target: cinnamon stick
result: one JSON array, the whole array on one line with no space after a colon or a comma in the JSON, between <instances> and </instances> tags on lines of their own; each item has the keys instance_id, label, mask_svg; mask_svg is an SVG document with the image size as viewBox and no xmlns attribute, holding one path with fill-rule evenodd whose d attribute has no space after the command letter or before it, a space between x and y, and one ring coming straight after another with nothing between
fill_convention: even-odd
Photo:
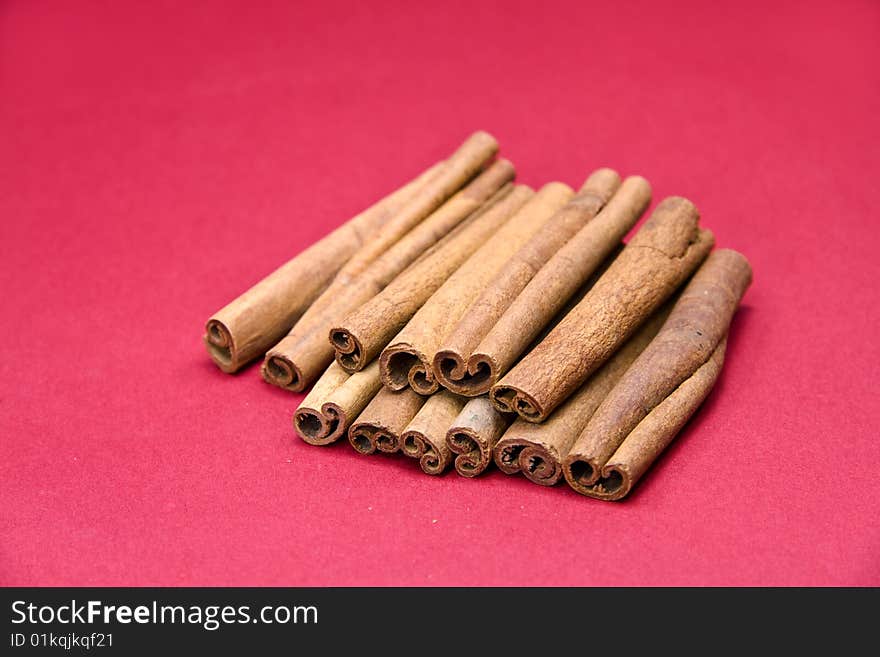
<instances>
[{"instance_id":1,"label":"cinnamon stick","mask_svg":"<svg viewBox=\"0 0 880 657\"><path fill-rule=\"evenodd\" d=\"M454 237L439 245L371 299L334 325L330 333L330 341L336 352L336 360L347 371L356 371L372 361L437 289L488 239L507 222L534 193L526 186L516 186L512 192L459 231Z\"/></svg>"},{"instance_id":2,"label":"cinnamon stick","mask_svg":"<svg viewBox=\"0 0 880 657\"><path fill-rule=\"evenodd\" d=\"M421 307L381 353L379 360L381 377L384 385L399 390L409 385L418 393L425 395L435 392L439 387L431 361L442 339L465 313L474 313L467 308L505 264L514 253L533 236L543 233L548 219L571 198L573 191L566 185L557 182L545 185L471 255Z\"/></svg>"},{"instance_id":3,"label":"cinnamon stick","mask_svg":"<svg viewBox=\"0 0 880 657\"><path fill-rule=\"evenodd\" d=\"M378 365L367 368L353 375L349 374L332 362L327 370L318 380L295 412L293 422L296 433L306 442L313 445L325 445L333 443L346 434L352 421L360 414L381 387Z\"/></svg>"},{"instance_id":4,"label":"cinnamon stick","mask_svg":"<svg viewBox=\"0 0 880 657\"><path fill-rule=\"evenodd\" d=\"M493 450L494 462L506 475L520 472L535 483L547 486L555 485L563 476L562 461L596 409L627 369L657 333L669 313L668 304L650 318L620 349L543 423L536 424L518 417L500 439Z\"/></svg>"},{"instance_id":5,"label":"cinnamon stick","mask_svg":"<svg viewBox=\"0 0 880 657\"><path fill-rule=\"evenodd\" d=\"M204 339L208 353L217 366L226 373L232 373L261 355L288 332L297 319L322 292L345 263L412 199L424 191L426 182L437 175L444 163L439 163L354 217L277 269L216 313L207 321Z\"/></svg>"},{"instance_id":6,"label":"cinnamon stick","mask_svg":"<svg viewBox=\"0 0 880 657\"><path fill-rule=\"evenodd\" d=\"M686 287L660 331L618 382L590 419L566 458L564 467L566 480L578 492L601 499L613 500L624 497L643 473L669 443L711 390L723 363L728 328L738 304L751 281L751 268L743 255L731 250L720 250L710 256Z\"/></svg>"},{"instance_id":7,"label":"cinnamon stick","mask_svg":"<svg viewBox=\"0 0 880 657\"><path fill-rule=\"evenodd\" d=\"M484 206L505 195L515 174L513 166L507 160L498 160L427 218L403 236L380 257L358 273L346 272L338 277L294 326L288 335L267 353L261 372L266 381L292 391L300 391L313 382L332 360L333 351L327 340L329 329L343 317L378 293L406 268L439 242L443 242L447 235Z\"/></svg>"},{"instance_id":8,"label":"cinnamon stick","mask_svg":"<svg viewBox=\"0 0 880 657\"><path fill-rule=\"evenodd\" d=\"M499 410L516 413L528 421L541 422L611 356L614 352L684 281L706 257L714 242L712 233L698 227L699 215L695 206L685 198L671 197L661 202L650 217L580 303L530 352L491 389L491 399Z\"/></svg>"},{"instance_id":9,"label":"cinnamon stick","mask_svg":"<svg viewBox=\"0 0 880 657\"><path fill-rule=\"evenodd\" d=\"M461 476L474 477L485 471L491 462L493 449L498 440L510 424L514 415L499 413L486 396L469 399L447 432L446 439L450 451L457 455L454 462L455 469Z\"/></svg>"},{"instance_id":10,"label":"cinnamon stick","mask_svg":"<svg viewBox=\"0 0 880 657\"><path fill-rule=\"evenodd\" d=\"M361 454L371 454L377 451L393 453L399 450L401 434L425 402L425 398L410 390L394 391L382 387L352 425L348 435L350 444ZM367 369L373 368L376 364L371 364Z\"/></svg>"},{"instance_id":11,"label":"cinnamon stick","mask_svg":"<svg viewBox=\"0 0 880 657\"><path fill-rule=\"evenodd\" d=\"M409 424L401 436L401 450L405 455L419 460L420 467L426 474L437 475L443 473L452 461L452 453L446 441L447 431L461 411L466 400L462 397L441 389L441 391L427 398L423 406Z\"/></svg>"},{"instance_id":12,"label":"cinnamon stick","mask_svg":"<svg viewBox=\"0 0 880 657\"><path fill-rule=\"evenodd\" d=\"M650 202L650 185L639 176L627 178L618 189L619 177L612 170L600 169L588 178L578 195L551 220L555 229L541 232L519 252L489 286L444 342L434 357L434 367L443 386L462 395L472 396L486 393L505 374L550 321L617 246Z\"/></svg>"}]
</instances>

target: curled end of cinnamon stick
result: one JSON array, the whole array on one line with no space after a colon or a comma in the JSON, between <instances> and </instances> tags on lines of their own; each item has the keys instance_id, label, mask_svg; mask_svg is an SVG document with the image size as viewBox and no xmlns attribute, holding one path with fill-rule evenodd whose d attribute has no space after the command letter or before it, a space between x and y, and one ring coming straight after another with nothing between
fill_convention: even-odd
<instances>
[{"instance_id":1,"label":"curled end of cinnamon stick","mask_svg":"<svg viewBox=\"0 0 880 657\"><path fill-rule=\"evenodd\" d=\"M238 360L237 349L230 331L220 320L213 318L207 322L204 339L209 355L215 363L223 372L232 373L238 370L242 365Z\"/></svg>"},{"instance_id":2,"label":"curled end of cinnamon stick","mask_svg":"<svg viewBox=\"0 0 880 657\"><path fill-rule=\"evenodd\" d=\"M335 351L335 360L347 372L352 373L359 371L366 365L365 359L363 357L363 349L358 339L351 333L343 328L333 328L330 332L330 342Z\"/></svg>"},{"instance_id":3,"label":"curled end of cinnamon stick","mask_svg":"<svg viewBox=\"0 0 880 657\"><path fill-rule=\"evenodd\" d=\"M347 421L344 411L338 406L331 403L322 405L321 410L303 407L296 410L293 420L295 432L307 443L318 446L328 445L337 441L345 432Z\"/></svg>"},{"instance_id":4,"label":"curled end of cinnamon stick","mask_svg":"<svg viewBox=\"0 0 880 657\"><path fill-rule=\"evenodd\" d=\"M599 482L601 474L601 464L596 463L592 459L586 458L576 455L571 455L564 460L563 469L563 473L568 483L577 491L583 494L589 494L593 486Z\"/></svg>"},{"instance_id":5,"label":"curled end of cinnamon stick","mask_svg":"<svg viewBox=\"0 0 880 657\"><path fill-rule=\"evenodd\" d=\"M631 489L633 483L627 468L624 464L610 465L610 464L598 469L596 465L585 459L574 458L566 461L563 471L566 480L573 489L582 494L598 499L611 501L618 500L626 496Z\"/></svg>"},{"instance_id":6,"label":"curled end of cinnamon stick","mask_svg":"<svg viewBox=\"0 0 880 657\"><path fill-rule=\"evenodd\" d=\"M439 475L448 467L451 457L447 452L436 446L427 435L419 431L409 430L402 434L400 443L401 451L407 456L418 459L421 468L426 474Z\"/></svg>"},{"instance_id":7,"label":"curled end of cinnamon stick","mask_svg":"<svg viewBox=\"0 0 880 657\"><path fill-rule=\"evenodd\" d=\"M422 395L431 395L439 389L439 384L427 356L405 342L387 346L380 355L380 370L382 382L388 387L397 391L402 390L409 386L414 391Z\"/></svg>"},{"instance_id":8,"label":"curled end of cinnamon stick","mask_svg":"<svg viewBox=\"0 0 880 657\"><path fill-rule=\"evenodd\" d=\"M517 387L506 385L494 385L490 391L490 398L495 408L502 413L515 413L527 421L535 423L541 422L546 418L546 414L537 401L530 395Z\"/></svg>"},{"instance_id":9,"label":"curled end of cinnamon stick","mask_svg":"<svg viewBox=\"0 0 880 657\"><path fill-rule=\"evenodd\" d=\"M305 386L303 377L299 369L293 362L283 355L273 354L269 354L261 367L261 373L265 381L272 384L294 392L299 392L303 390Z\"/></svg>"},{"instance_id":10,"label":"curled end of cinnamon stick","mask_svg":"<svg viewBox=\"0 0 880 657\"><path fill-rule=\"evenodd\" d=\"M454 465L456 471L461 475L467 477L474 477L485 471L490 461L490 455L488 449L483 445L474 431L467 428L458 427L450 429L447 435L447 444L452 452L456 454Z\"/></svg>"},{"instance_id":11,"label":"curled end of cinnamon stick","mask_svg":"<svg viewBox=\"0 0 880 657\"><path fill-rule=\"evenodd\" d=\"M524 476L534 483L546 486L552 486L558 483L563 475L562 463L543 446L532 444L521 449L519 456L519 465Z\"/></svg>"},{"instance_id":12,"label":"curled end of cinnamon stick","mask_svg":"<svg viewBox=\"0 0 880 657\"><path fill-rule=\"evenodd\" d=\"M387 427L376 423L357 422L349 430L349 442L355 450L362 454L368 455L379 451L387 453L398 452L400 444L399 437Z\"/></svg>"},{"instance_id":13,"label":"curled end of cinnamon stick","mask_svg":"<svg viewBox=\"0 0 880 657\"><path fill-rule=\"evenodd\" d=\"M476 353L471 355L465 363L459 354L451 350L441 350L434 356L434 370L441 384L448 389L462 396L473 397L489 392L492 385L497 382L497 373L498 369L493 359L488 354Z\"/></svg>"},{"instance_id":14,"label":"curled end of cinnamon stick","mask_svg":"<svg viewBox=\"0 0 880 657\"><path fill-rule=\"evenodd\" d=\"M496 464L505 474L513 474L520 472L531 481L539 485L552 486L558 483L563 475L563 467L560 459L544 446L536 444L530 441L513 438L500 440L495 448L493 457Z\"/></svg>"},{"instance_id":15,"label":"curled end of cinnamon stick","mask_svg":"<svg viewBox=\"0 0 880 657\"><path fill-rule=\"evenodd\" d=\"M512 475L521 471L519 457L526 444L519 441L513 441L502 439L496 446L493 456L493 459L500 470L506 474Z\"/></svg>"}]
</instances>

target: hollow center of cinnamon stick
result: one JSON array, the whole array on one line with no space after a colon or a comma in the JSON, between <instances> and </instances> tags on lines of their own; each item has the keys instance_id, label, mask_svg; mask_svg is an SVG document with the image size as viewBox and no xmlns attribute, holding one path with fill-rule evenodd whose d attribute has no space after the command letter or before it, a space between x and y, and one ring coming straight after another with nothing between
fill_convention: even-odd
<instances>
[{"instance_id":1,"label":"hollow center of cinnamon stick","mask_svg":"<svg viewBox=\"0 0 880 657\"><path fill-rule=\"evenodd\" d=\"M592 466L588 462L580 460L571 462L570 469L573 480L578 483L585 484L592 478L594 471Z\"/></svg>"},{"instance_id":2,"label":"hollow center of cinnamon stick","mask_svg":"<svg viewBox=\"0 0 880 657\"><path fill-rule=\"evenodd\" d=\"M388 359L388 366L387 371L389 378L395 387L405 387L408 383L408 376L411 369L421 363L418 357L410 353L403 351L392 353Z\"/></svg>"},{"instance_id":3,"label":"hollow center of cinnamon stick","mask_svg":"<svg viewBox=\"0 0 880 657\"><path fill-rule=\"evenodd\" d=\"M614 493L622 487L623 483L623 478L620 472L612 470L608 476L602 478L593 486L600 491L607 493Z\"/></svg>"},{"instance_id":4,"label":"hollow center of cinnamon stick","mask_svg":"<svg viewBox=\"0 0 880 657\"><path fill-rule=\"evenodd\" d=\"M352 442L355 448L359 451L363 453L368 453L371 449L371 443L369 439L366 435L360 433L356 433L351 436Z\"/></svg>"},{"instance_id":5,"label":"hollow center of cinnamon stick","mask_svg":"<svg viewBox=\"0 0 880 657\"><path fill-rule=\"evenodd\" d=\"M320 433L322 428L320 419L311 413L298 413L296 417L297 428L300 433L311 438L317 437Z\"/></svg>"},{"instance_id":6,"label":"hollow center of cinnamon stick","mask_svg":"<svg viewBox=\"0 0 880 657\"><path fill-rule=\"evenodd\" d=\"M515 466L520 454L524 448L522 445L510 445L503 448L501 451L500 457L503 464L510 466Z\"/></svg>"},{"instance_id":7,"label":"hollow center of cinnamon stick","mask_svg":"<svg viewBox=\"0 0 880 657\"><path fill-rule=\"evenodd\" d=\"M526 470L531 473L534 473L541 470L545 467L545 460L539 456L535 455L528 458L526 465Z\"/></svg>"},{"instance_id":8,"label":"hollow center of cinnamon stick","mask_svg":"<svg viewBox=\"0 0 880 657\"><path fill-rule=\"evenodd\" d=\"M407 454L412 455L418 454L421 450L420 450L416 436L412 434L407 434L403 440L402 447L403 451Z\"/></svg>"},{"instance_id":9,"label":"hollow center of cinnamon stick","mask_svg":"<svg viewBox=\"0 0 880 657\"><path fill-rule=\"evenodd\" d=\"M274 356L268 360L265 366L268 374L272 381L283 386L296 386L299 378L296 370L283 360Z\"/></svg>"}]
</instances>

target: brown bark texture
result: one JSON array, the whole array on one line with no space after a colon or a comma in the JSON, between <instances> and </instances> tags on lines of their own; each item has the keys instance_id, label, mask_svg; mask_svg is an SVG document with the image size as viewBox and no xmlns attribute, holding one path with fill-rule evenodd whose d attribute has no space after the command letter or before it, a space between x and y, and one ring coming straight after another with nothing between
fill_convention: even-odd
<instances>
[{"instance_id":1,"label":"brown bark texture","mask_svg":"<svg viewBox=\"0 0 880 657\"><path fill-rule=\"evenodd\" d=\"M736 309L752 278L751 268L744 256L732 250L719 250L711 255L686 287L657 335L633 363L595 412L575 442L565 460L564 468L566 480L578 492L602 499L620 499L627 494L638 479L669 443L711 390L723 363L729 326Z\"/></svg>"},{"instance_id":2,"label":"brown bark texture","mask_svg":"<svg viewBox=\"0 0 880 657\"><path fill-rule=\"evenodd\" d=\"M505 412L515 412L528 421L542 422L620 347L622 343L682 284L707 256L715 241L711 232L698 228L699 215L695 206L685 198L671 197L661 202L650 217L587 294L548 335L491 389L491 399L498 409Z\"/></svg>"},{"instance_id":3,"label":"brown bark texture","mask_svg":"<svg viewBox=\"0 0 880 657\"><path fill-rule=\"evenodd\" d=\"M542 231L513 258L509 265L490 285L444 342L434 357L434 367L444 387L467 396L484 394L507 372L552 319L617 246L650 202L650 185L639 176L627 178L619 188L617 174L606 169L601 169L589 177L579 194L551 220L554 229Z\"/></svg>"}]
</instances>

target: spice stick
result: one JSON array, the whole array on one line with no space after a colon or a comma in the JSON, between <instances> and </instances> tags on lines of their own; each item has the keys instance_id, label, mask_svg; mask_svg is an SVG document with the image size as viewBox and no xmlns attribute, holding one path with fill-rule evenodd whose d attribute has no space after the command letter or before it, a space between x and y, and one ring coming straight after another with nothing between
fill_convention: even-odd
<instances>
[{"instance_id":1,"label":"spice stick","mask_svg":"<svg viewBox=\"0 0 880 657\"><path fill-rule=\"evenodd\" d=\"M337 323L330 332L330 342L335 350L337 362L347 371L355 371L373 360L439 287L487 240L507 222L534 193L527 186L516 186L512 192L459 231L454 237L439 245L366 303Z\"/></svg>"},{"instance_id":2,"label":"spice stick","mask_svg":"<svg viewBox=\"0 0 880 657\"><path fill-rule=\"evenodd\" d=\"M358 274L339 276L294 326L288 335L267 353L261 372L266 381L292 391L300 391L313 382L332 360L333 351L327 340L327 335L331 327L349 312L361 305L384 288L391 280L432 247L443 241L448 234L487 204L505 195L516 170L507 160L498 160L436 211L401 238L383 255Z\"/></svg>"},{"instance_id":3,"label":"spice stick","mask_svg":"<svg viewBox=\"0 0 880 657\"><path fill-rule=\"evenodd\" d=\"M399 450L401 434L425 402L425 398L410 390L394 391L382 387L352 425L348 434L350 444L361 454L372 454L378 450L387 453L393 453ZM374 364L366 369L374 368Z\"/></svg>"},{"instance_id":4,"label":"spice stick","mask_svg":"<svg viewBox=\"0 0 880 657\"><path fill-rule=\"evenodd\" d=\"M722 365L729 325L738 304L751 281L751 269L746 259L734 250L720 250L710 256L686 287L660 331L626 372L596 411L572 447L564 465L566 481L578 492L604 499L618 499L627 494L635 482L671 440L709 392Z\"/></svg>"},{"instance_id":5,"label":"spice stick","mask_svg":"<svg viewBox=\"0 0 880 657\"><path fill-rule=\"evenodd\" d=\"M378 366L367 368L351 376L336 364L332 363L319 379L295 412L293 422L296 433L306 442L313 445L325 445L335 442L346 434L351 423L367 405L381 387Z\"/></svg>"},{"instance_id":6,"label":"spice stick","mask_svg":"<svg viewBox=\"0 0 880 657\"><path fill-rule=\"evenodd\" d=\"M422 395L433 394L439 387L431 361L440 342L467 310L471 303L512 255L535 234L543 232L548 219L571 198L573 192L567 185L556 182L545 185L471 255L421 307L381 353L379 360L381 377L384 385L396 390L409 386ZM346 354L339 361L344 364Z\"/></svg>"},{"instance_id":7,"label":"spice stick","mask_svg":"<svg viewBox=\"0 0 880 657\"><path fill-rule=\"evenodd\" d=\"M706 257L714 242L713 234L698 227L699 214L691 201L678 197L671 197L664 200L587 294L546 337L491 389L491 399L499 410L517 413L528 421L541 422L613 354L616 350L684 281Z\"/></svg>"},{"instance_id":8,"label":"spice stick","mask_svg":"<svg viewBox=\"0 0 880 657\"><path fill-rule=\"evenodd\" d=\"M443 390L427 398L423 406L406 428L401 437L401 451L409 457L418 459L421 468L426 474L437 475L443 473L451 463L453 455L446 441L447 431L461 411L466 401L463 397Z\"/></svg>"},{"instance_id":9,"label":"spice stick","mask_svg":"<svg viewBox=\"0 0 880 657\"><path fill-rule=\"evenodd\" d=\"M232 373L261 355L288 332L297 319L321 293L344 263L405 205L422 191L427 181L437 175L444 164L438 163L414 179L348 221L273 272L216 313L207 321L204 339L208 353L222 371Z\"/></svg>"},{"instance_id":10,"label":"spice stick","mask_svg":"<svg viewBox=\"0 0 880 657\"><path fill-rule=\"evenodd\" d=\"M485 471L492 459L492 450L500 437L510 424L514 415L498 413L486 396L469 399L447 432L446 441L450 451L457 455L454 462L455 469L461 476L474 477Z\"/></svg>"},{"instance_id":11,"label":"spice stick","mask_svg":"<svg viewBox=\"0 0 880 657\"><path fill-rule=\"evenodd\" d=\"M563 476L562 461L596 409L631 364L656 334L670 312L668 303L656 313L594 374L542 424L531 423L521 418L515 420L498 442L493 451L495 464L506 474L521 472L534 483L547 486L555 485Z\"/></svg>"},{"instance_id":12,"label":"spice stick","mask_svg":"<svg viewBox=\"0 0 880 657\"><path fill-rule=\"evenodd\" d=\"M597 499L617 500L626 496L649 467L676 436L687 421L699 407L711 391L720 373L723 364L727 341L726 336L716 348L707 362L702 365L674 391L659 404L636 426L602 468L600 480L586 491L575 489Z\"/></svg>"},{"instance_id":13,"label":"spice stick","mask_svg":"<svg viewBox=\"0 0 880 657\"><path fill-rule=\"evenodd\" d=\"M651 193L649 184L641 177L628 177L617 190L618 177L612 170L600 169L589 177L578 195L552 219L554 230L543 231L524 247L494 280L447 338L434 357L434 368L443 386L459 394L470 396L484 394L505 374L550 321L617 246L648 205Z\"/></svg>"},{"instance_id":14,"label":"spice stick","mask_svg":"<svg viewBox=\"0 0 880 657\"><path fill-rule=\"evenodd\" d=\"M376 235L343 266L340 272L340 276L351 276L359 274L375 260L382 257L385 252L403 236L439 207L460 188L476 175L498 153L498 143L495 138L485 131L477 131L470 136L445 162L441 170L427 181L417 195L413 196Z\"/></svg>"}]
</instances>

